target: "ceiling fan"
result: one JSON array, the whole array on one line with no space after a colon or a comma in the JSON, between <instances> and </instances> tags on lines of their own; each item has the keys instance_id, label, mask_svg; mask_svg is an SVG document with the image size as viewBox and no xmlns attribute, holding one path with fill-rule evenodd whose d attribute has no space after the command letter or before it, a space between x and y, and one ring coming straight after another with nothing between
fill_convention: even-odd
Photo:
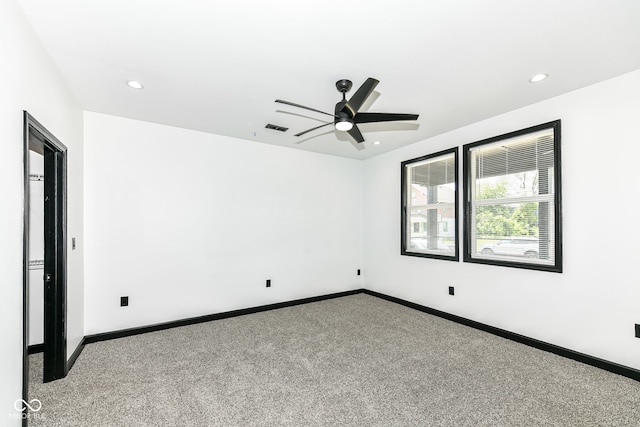
<instances>
[{"instance_id":1,"label":"ceiling fan","mask_svg":"<svg viewBox=\"0 0 640 427\"><path fill-rule=\"evenodd\" d=\"M333 114L284 100L276 99L275 102L309 110L334 117L333 122L329 122L313 128L294 134L298 137L314 130L333 124L336 130L346 132L358 143L362 143L365 139L356 124L379 122L413 120L418 120L419 114L382 113L368 112L360 112L359 110L372 93L379 81L373 78L368 78L360 87L348 101L345 94L352 88L352 82L346 79L342 79L336 82L336 87L338 91L342 93L342 100L335 105L335 113Z\"/></svg>"}]
</instances>

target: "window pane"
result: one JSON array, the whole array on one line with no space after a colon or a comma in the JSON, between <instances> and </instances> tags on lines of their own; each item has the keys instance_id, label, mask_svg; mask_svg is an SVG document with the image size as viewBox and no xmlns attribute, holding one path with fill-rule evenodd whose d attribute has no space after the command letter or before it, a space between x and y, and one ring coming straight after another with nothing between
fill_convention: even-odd
<instances>
[{"instance_id":1,"label":"window pane","mask_svg":"<svg viewBox=\"0 0 640 427\"><path fill-rule=\"evenodd\" d=\"M455 217L454 204L435 208L430 208L412 207L411 212L412 233L409 236L408 246L410 250L418 252L443 252L452 255L455 251L455 236L453 232L454 227L449 227L449 224L455 224Z\"/></svg>"},{"instance_id":2,"label":"window pane","mask_svg":"<svg viewBox=\"0 0 640 427\"><path fill-rule=\"evenodd\" d=\"M457 150L454 149L408 161L402 163L403 198L402 253L406 255L445 257L457 258L456 218L457 192L456 186L457 176L456 170L457 160Z\"/></svg>"},{"instance_id":3,"label":"window pane","mask_svg":"<svg viewBox=\"0 0 640 427\"><path fill-rule=\"evenodd\" d=\"M527 262L546 264L552 263L554 259L554 246L552 236L540 239L539 212L544 209L553 213L553 202L524 202L518 203L487 205L478 206L475 211L475 217L476 231L473 246L475 255L484 258L506 259L517 261L524 257Z\"/></svg>"},{"instance_id":4,"label":"window pane","mask_svg":"<svg viewBox=\"0 0 640 427\"><path fill-rule=\"evenodd\" d=\"M520 173L476 179L476 200L498 199L533 196L538 194L538 170L532 170Z\"/></svg>"}]
</instances>

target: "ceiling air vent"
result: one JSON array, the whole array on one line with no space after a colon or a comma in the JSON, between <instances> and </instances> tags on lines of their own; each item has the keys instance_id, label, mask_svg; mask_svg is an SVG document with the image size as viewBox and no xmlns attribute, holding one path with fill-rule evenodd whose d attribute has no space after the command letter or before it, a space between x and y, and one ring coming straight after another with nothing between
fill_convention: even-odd
<instances>
[{"instance_id":1,"label":"ceiling air vent","mask_svg":"<svg viewBox=\"0 0 640 427\"><path fill-rule=\"evenodd\" d=\"M286 127L284 127L272 124L268 124L265 126L267 129L271 129L283 132L285 132L289 129Z\"/></svg>"}]
</instances>

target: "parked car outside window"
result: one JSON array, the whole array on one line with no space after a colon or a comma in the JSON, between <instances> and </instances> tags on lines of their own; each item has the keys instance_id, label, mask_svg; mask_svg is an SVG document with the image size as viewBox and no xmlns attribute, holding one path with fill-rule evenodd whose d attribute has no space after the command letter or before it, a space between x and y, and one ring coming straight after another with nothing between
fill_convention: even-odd
<instances>
[{"instance_id":1,"label":"parked car outside window","mask_svg":"<svg viewBox=\"0 0 640 427\"><path fill-rule=\"evenodd\" d=\"M537 238L529 237L514 237L516 238L505 239L498 242L484 245L480 248L479 253L485 255L493 255L514 256L532 258L538 258L539 250L539 242Z\"/></svg>"},{"instance_id":2,"label":"parked car outside window","mask_svg":"<svg viewBox=\"0 0 640 427\"><path fill-rule=\"evenodd\" d=\"M411 238L410 248L420 250L431 250L454 253L454 249L445 243L440 239L437 240L437 248L429 248L428 243L428 238Z\"/></svg>"}]
</instances>

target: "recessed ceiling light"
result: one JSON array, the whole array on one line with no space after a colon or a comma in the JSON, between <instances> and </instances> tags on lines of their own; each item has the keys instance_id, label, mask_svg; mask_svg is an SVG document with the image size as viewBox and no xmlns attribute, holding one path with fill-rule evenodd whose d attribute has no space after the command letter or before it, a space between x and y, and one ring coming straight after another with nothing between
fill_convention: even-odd
<instances>
[{"instance_id":1,"label":"recessed ceiling light","mask_svg":"<svg viewBox=\"0 0 640 427\"><path fill-rule=\"evenodd\" d=\"M542 73L541 74L537 74L533 76L529 79L529 82L534 83L540 82L544 80L548 77L548 74Z\"/></svg>"},{"instance_id":2,"label":"recessed ceiling light","mask_svg":"<svg viewBox=\"0 0 640 427\"><path fill-rule=\"evenodd\" d=\"M373 145L379 145L382 143L379 141L375 141L374 140Z\"/></svg>"},{"instance_id":3,"label":"recessed ceiling light","mask_svg":"<svg viewBox=\"0 0 640 427\"><path fill-rule=\"evenodd\" d=\"M129 80L125 83L130 87L136 89L143 89L144 86L139 82L134 80Z\"/></svg>"}]
</instances>

